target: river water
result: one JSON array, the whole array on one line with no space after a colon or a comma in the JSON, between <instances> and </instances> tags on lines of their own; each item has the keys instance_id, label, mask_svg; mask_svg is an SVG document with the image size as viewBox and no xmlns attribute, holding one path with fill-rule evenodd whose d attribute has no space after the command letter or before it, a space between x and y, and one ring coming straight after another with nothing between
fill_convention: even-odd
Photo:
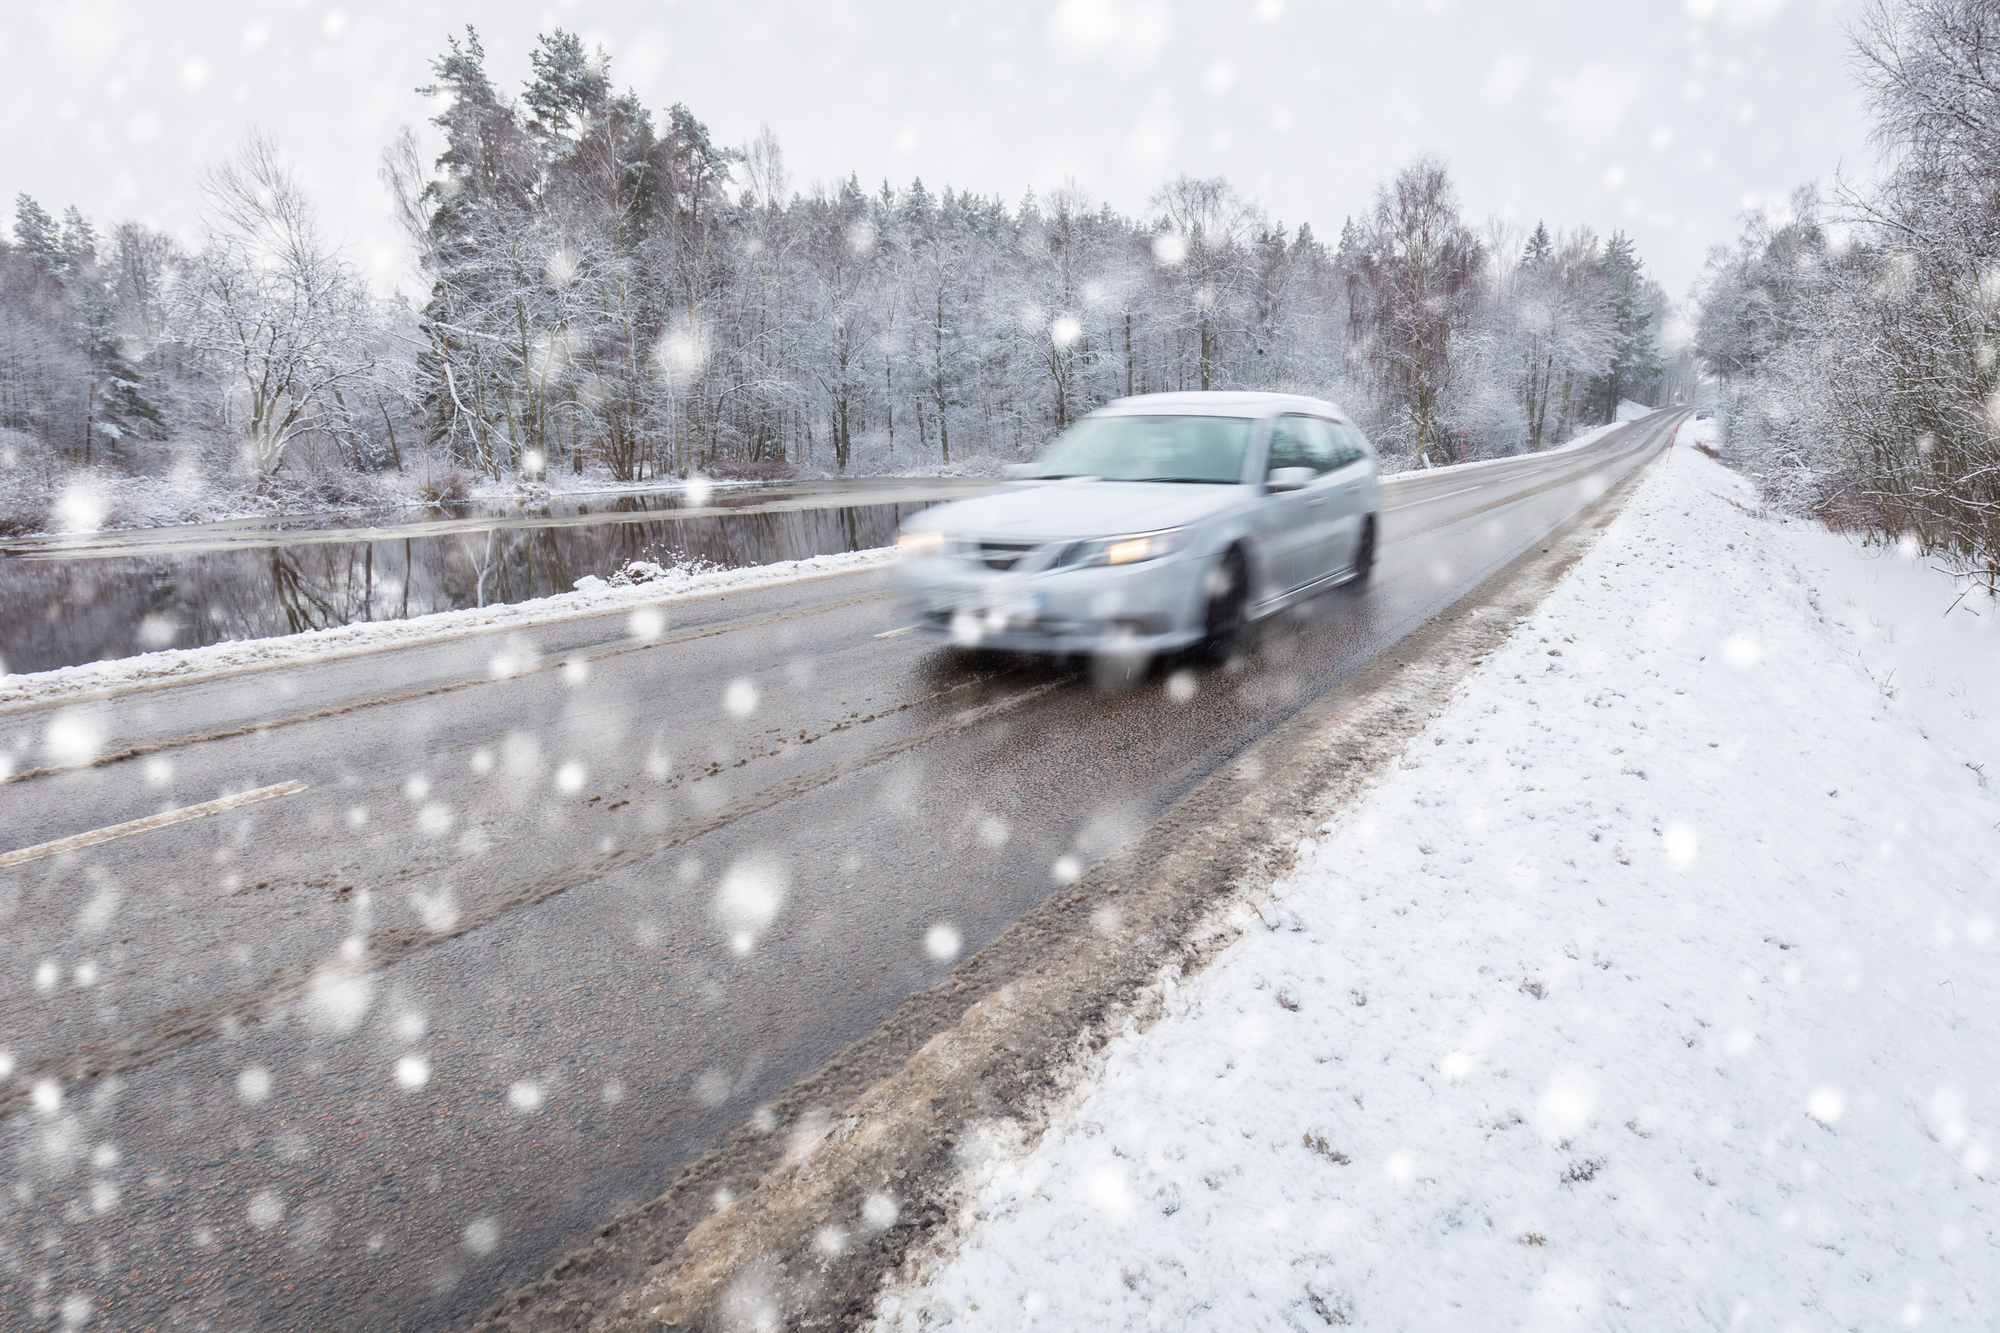
<instances>
[{"instance_id":1,"label":"river water","mask_svg":"<svg viewBox=\"0 0 2000 1333\"><path fill-rule=\"evenodd\" d=\"M13 540L0 547L0 673L38 671L134 654L532 599L568 591L582 575L607 577L632 560L700 560L728 568L887 546L903 519L927 506L993 484L969 479L884 479L715 491L560 497L537 510L469 504L418 511L235 521L158 529Z\"/></svg>"}]
</instances>

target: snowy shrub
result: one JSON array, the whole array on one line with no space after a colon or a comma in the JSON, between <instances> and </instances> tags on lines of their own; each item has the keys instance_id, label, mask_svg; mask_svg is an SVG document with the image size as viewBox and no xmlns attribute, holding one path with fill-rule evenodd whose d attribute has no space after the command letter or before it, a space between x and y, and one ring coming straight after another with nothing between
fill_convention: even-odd
<instances>
[{"instance_id":1,"label":"snowy shrub","mask_svg":"<svg viewBox=\"0 0 2000 1333\"><path fill-rule=\"evenodd\" d=\"M434 471L415 485L414 490L419 498L430 505L440 505L462 501L470 497L474 481L473 475L459 467L444 467Z\"/></svg>"},{"instance_id":2,"label":"snowy shrub","mask_svg":"<svg viewBox=\"0 0 2000 1333\"><path fill-rule=\"evenodd\" d=\"M630 560L606 580L610 586L625 587L663 581L682 581L703 573L723 570L725 566L698 556L691 556L675 552L665 562L643 559Z\"/></svg>"},{"instance_id":3,"label":"snowy shrub","mask_svg":"<svg viewBox=\"0 0 2000 1333\"><path fill-rule=\"evenodd\" d=\"M0 537L24 536L47 531L52 515L53 499L44 489L35 488L16 490L6 494L0 494Z\"/></svg>"},{"instance_id":4,"label":"snowy shrub","mask_svg":"<svg viewBox=\"0 0 2000 1333\"><path fill-rule=\"evenodd\" d=\"M1751 215L1735 248L1712 261L1704 294L1700 341L1708 360L1730 385L1732 405L1725 457L1757 477L1767 497L1784 507L1887 542L1913 538L1922 549L1990 585L2000 581L2000 366L2000 91L1985 72L2000 60L2000 30L1975 0L1919 0L1870 10L1858 30L1854 50L1879 137L1893 153L1892 166L1876 191L1839 190L1835 201L1852 226L1844 232L1826 224L1817 192L1801 189L1785 209Z\"/></svg>"}]
</instances>

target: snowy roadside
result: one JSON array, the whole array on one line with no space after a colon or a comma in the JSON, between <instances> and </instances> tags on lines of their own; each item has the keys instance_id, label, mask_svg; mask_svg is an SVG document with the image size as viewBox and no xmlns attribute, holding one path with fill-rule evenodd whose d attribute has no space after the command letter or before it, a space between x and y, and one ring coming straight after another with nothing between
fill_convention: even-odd
<instances>
[{"instance_id":1,"label":"snowy roadside","mask_svg":"<svg viewBox=\"0 0 2000 1333\"><path fill-rule=\"evenodd\" d=\"M192 649L167 650L36 673L0 676L0 706L47 703L155 683L182 683L249 670L331 659L502 630L514 630L628 610L634 637L654 637L666 628L658 607L720 592L772 586L883 567L894 558L890 547L743 568L697 572L665 567L657 578L628 587L612 586L592 577L577 591L516 603L441 612L402 620L366 622L278 637L225 642Z\"/></svg>"},{"instance_id":2,"label":"snowy roadside","mask_svg":"<svg viewBox=\"0 0 2000 1333\"><path fill-rule=\"evenodd\" d=\"M1509 455L1430 467L1415 467L1402 471L1382 474L1380 480L1385 483L1417 478L1437 477L1520 459L1539 459L1558 454L1578 450L1598 442L1610 433L1630 424L1630 420L1621 420L1585 430L1566 443L1552 446L1539 452Z\"/></svg>"},{"instance_id":3,"label":"snowy roadside","mask_svg":"<svg viewBox=\"0 0 2000 1333\"><path fill-rule=\"evenodd\" d=\"M1662 459L1604 537L1406 751L1394 772L1307 845L1265 901L1237 908L1254 928L1195 977L1163 980L1163 1017L1109 1044L1026 1154L968 1152L967 1204L879 1301L877 1327L1541 1327L1577 1323L1641 1328L1935 1325L1990 1328L2000 1319L2000 977L2000 794L1985 779L2000 762L2000 715L1987 702L2000 671L1999 605L1959 589L1907 557L1863 553L1819 529L1758 518L1749 484L1687 448Z\"/></svg>"}]
</instances>

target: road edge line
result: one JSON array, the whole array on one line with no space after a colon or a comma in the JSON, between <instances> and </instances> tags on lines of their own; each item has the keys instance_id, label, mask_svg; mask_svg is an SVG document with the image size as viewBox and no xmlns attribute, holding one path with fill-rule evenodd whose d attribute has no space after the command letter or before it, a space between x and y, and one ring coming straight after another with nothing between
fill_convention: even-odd
<instances>
[{"instance_id":1,"label":"road edge line","mask_svg":"<svg viewBox=\"0 0 2000 1333\"><path fill-rule=\"evenodd\" d=\"M0 854L0 871L67 852L83 849L137 834L147 832L306 790L307 784L296 779L283 782L193 805L166 811Z\"/></svg>"}]
</instances>

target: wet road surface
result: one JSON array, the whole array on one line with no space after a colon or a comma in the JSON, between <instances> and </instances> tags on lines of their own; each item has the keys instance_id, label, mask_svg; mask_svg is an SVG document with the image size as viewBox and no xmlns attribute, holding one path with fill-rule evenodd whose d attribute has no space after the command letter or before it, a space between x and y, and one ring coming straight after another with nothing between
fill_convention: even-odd
<instances>
[{"instance_id":1,"label":"wet road surface","mask_svg":"<svg viewBox=\"0 0 2000 1333\"><path fill-rule=\"evenodd\" d=\"M1089 862L1115 847L1239 750L1476 585L1663 446L1675 420L1663 413L1584 449L1411 478L1385 487L1381 563L1365 597L1329 594L1276 619L1233 669L1155 675L1120 693L1095 690L1088 672L959 656L894 631L906 623L880 571L677 604L657 637L635 642L623 615L149 691L63 708L0 711L0 740L18 766L142 746L148 755L0 786L1 851L24 849L246 792L261 799L0 868L0 908L16 965L0 988L8 1072L0 1123L9 1205L0 1241L0 1307L49 1328L85 1300L105 1327L432 1328L461 1324L625 1204L651 1196L680 1165Z\"/></svg>"}]
</instances>

